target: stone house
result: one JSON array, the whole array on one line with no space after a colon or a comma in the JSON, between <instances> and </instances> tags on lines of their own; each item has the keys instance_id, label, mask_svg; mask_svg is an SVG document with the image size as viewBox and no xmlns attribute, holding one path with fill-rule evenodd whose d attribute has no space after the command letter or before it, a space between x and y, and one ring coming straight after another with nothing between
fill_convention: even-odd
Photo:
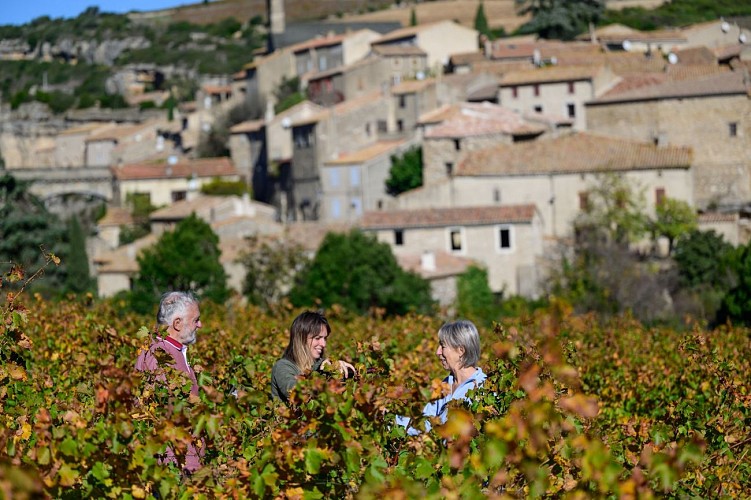
<instances>
[{"instance_id":1,"label":"stone house","mask_svg":"<svg viewBox=\"0 0 751 500\"><path fill-rule=\"evenodd\" d=\"M423 184L428 185L452 176L458 161L465 152L482 149L499 144L530 140L538 137L548 131L548 127L540 123L535 123L525 119L520 113L504 107L485 102L480 104L470 103L462 103L443 107L423 115L418 123L422 130L423 144Z\"/></svg>"},{"instance_id":2,"label":"stone house","mask_svg":"<svg viewBox=\"0 0 751 500\"><path fill-rule=\"evenodd\" d=\"M338 67L351 65L367 56L370 52L370 43L382 36L373 30L364 29L353 32L314 38L287 48L293 53L296 75L304 78L304 75L328 71Z\"/></svg>"},{"instance_id":3,"label":"stone house","mask_svg":"<svg viewBox=\"0 0 751 500\"><path fill-rule=\"evenodd\" d=\"M202 185L210 182L215 179L230 181L239 181L240 177L237 170L229 158L221 157L189 160L183 159L176 162L168 161L157 163L143 163L119 165L111 168L114 180L114 196L117 203L126 204L131 197L139 197L157 207L170 204L185 199L198 193Z\"/></svg>"},{"instance_id":4,"label":"stone house","mask_svg":"<svg viewBox=\"0 0 751 500\"><path fill-rule=\"evenodd\" d=\"M389 175L391 164L391 156L403 154L407 149L416 146L414 141L400 139L396 140L383 140L358 150L342 154L337 158L325 161L321 173L322 204L320 218L333 222L342 221L354 221L360 218L365 211L381 210L389 197L386 191L385 183Z\"/></svg>"},{"instance_id":5,"label":"stone house","mask_svg":"<svg viewBox=\"0 0 751 500\"><path fill-rule=\"evenodd\" d=\"M719 49L725 47L751 43L751 30L740 26L736 23L726 21L722 19L695 24L686 27L681 30L682 35L687 39L686 46L703 46L712 49Z\"/></svg>"},{"instance_id":6,"label":"stone house","mask_svg":"<svg viewBox=\"0 0 751 500\"><path fill-rule=\"evenodd\" d=\"M138 162L181 154L181 140L175 140L172 132L173 126L161 120L150 120L140 124L117 124L100 132L96 132L86 137L85 144L86 166L97 167Z\"/></svg>"},{"instance_id":7,"label":"stone house","mask_svg":"<svg viewBox=\"0 0 751 500\"><path fill-rule=\"evenodd\" d=\"M437 102L439 106L465 102L483 102L485 101L497 104L498 98L498 86L500 81L499 77L491 72L481 71L475 71L468 73L454 73L442 75L439 79L436 79L436 88Z\"/></svg>"},{"instance_id":8,"label":"stone house","mask_svg":"<svg viewBox=\"0 0 751 500\"><path fill-rule=\"evenodd\" d=\"M685 47L687 43L687 39L682 31L677 29L672 29L648 31L642 31L619 24L612 24L576 37L580 40L590 40L601 45L606 51L621 51L643 53L659 52L663 54Z\"/></svg>"},{"instance_id":9,"label":"stone house","mask_svg":"<svg viewBox=\"0 0 751 500\"><path fill-rule=\"evenodd\" d=\"M340 66L327 71L318 72L308 78L307 83L307 96L310 101L323 106L331 106L346 100L353 99L367 93L388 87L391 83L386 70L386 61L378 57L372 56L346 66Z\"/></svg>"},{"instance_id":10,"label":"stone house","mask_svg":"<svg viewBox=\"0 0 751 500\"><path fill-rule=\"evenodd\" d=\"M617 82L617 77L606 67L558 67L554 66L531 70L510 72L502 77L499 86L499 102L504 106L522 112L532 112L563 116L574 121L574 129L585 130L587 124L584 103L600 96Z\"/></svg>"},{"instance_id":11,"label":"stone house","mask_svg":"<svg viewBox=\"0 0 751 500\"><path fill-rule=\"evenodd\" d=\"M53 166L61 168L76 168L83 167L86 163L86 140L90 135L110 129L113 125L94 122L83 125L70 128L59 133L54 138Z\"/></svg>"},{"instance_id":12,"label":"stone house","mask_svg":"<svg viewBox=\"0 0 751 500\"><path fill-rule=\"evenodd\" d=\"M586 206L589 191L599 183L602 175L618 175L623 177L639 192L643 193L646 212L654 215L654 206L666 197L682 200L693 205L693 178L691 174L692 157L691 148L676 146L658 146L653 143L595 135L590 133L573 133L550 139L498 145L468 152L460 157L451 176L444 174L443 179L433 178L422 187L402 194L396 200L396 206L403 210L484 205L503 205L534 204L539 212L544 237L557 238L570 236L573 222Z\"/></svg>"},{"instance_id":13,"label":"stone house","mask_svg":"<svg viewBox=\"0 0 751 500\"><path fill-rule=\"evenodd\" d=\"M420 117L424 114L438 108L438 98L437 94L436 83L434 79L424 79L422 80L414 80L404 81L391 87L390 91L392 96L395 119L395 127L397 133L413 135Z\"/></svg>"},{"instance_id":14,"label":"stone house","mask_svg":"<svg viewBox=\"0 0 751 500\"><path fill-rule=\"evenodd\" d=\"M295 61L292 52L286 49L282 49L265 56L255 58L251 63L246 64L243 68L246 75L246 98L251 114L255 116L261 116L266 110L268 106L273 106L276 101L275 92L283 80L296 77Z\"/></svg>"},{"instance_id":15,"label":"stone house","mask_svg":"<svg viewBox=\"0 0 751 500\"><path fill-rule=\"evenodd\" d=\"M391 84L397 84L403 80L411 80L426 76L429 69L427 53L417 46L411 45L386 45L377 45L372 47L372 53L382 59L386 62L384 72L385 70L390 77Z\"/></svg>"},{"instance_id":16,"label":"stone house","mask_svg":"<svg viewBox=\"0 0 751 500\"><path fill-rule=\"evenodd\" d=\"M132 289L132 282L139 270L137 258L145 248L153 246L164 232L174 229L175 224L194 213L210 225L219 238L220 261L228 277L228 286L240 293L245 273L237 258L248 246L245 236L258 235L276 237L282 234L283 226L275 221L277 213L273 207L253 201L246 197L230 196L225 197L211 196L200 196L192 200L184 200L151 213L152 233L140 239L109 251L102 252L94 257L96 269L99 297L107 297Z\"/></svg>"},{"instance_id":17,"label":"stone house","mask_svg":"<svg viewBox=\"0 0 751 500\"><path fill-rule=\"evenodd\" d=\"M692 198L700 209L715 205L734 206L751 201L751 102L749 98L749 84L740 72L727 72L701 78L672 81L607 94L586 104L588 127L591 131L632 140L651 142L659 146L665 145L691 147L693 151L692 171L694 192Z\"/></svg>"},{"instance_id":18,"label":"stone house","mask_svg":"<svg viewBox=\"0 0 751 500\"><path fill-rule=\"evenodd\" d=\"M379 139L379 130L393 130L393 125L389 128L388 123L393 123L393 112L389 98L377 91L352 100L345 101L318 114L292 123L293 149L291 172L291 186L292 192L287 217L296 220L315 220L321 217L322 190L320 179L320 172L325 162L348 152L355 151L374 143Z\"/></svg>"},{"instance_id":19,"label":"stone house","mask_svg":"<svg viewBox=\"0 0 751 500\"><path fill-rule=\"evenodd\" d=\"M385 46L411 46L419 48L427 54L427 66L430 71L437 73L443 72L443 68L448 65L450 56L454 54L470 52L478 49L478 31L460 25L452 21L447 20L438 22L407 27L392 31L372 42L373 51L381 50Z\"/></svg>"},{"instance_id":20,"label":"stone house","mask_svg":"<svg viewBox=\"0 0 751 500\"><path fill-rule=\"evenodd\" d=\"M360 224L362 230L375 234L378 241L388 243L397 257L408 255L416 256L441 252L470 259L481 264L487 269L490 288L495 292L502 292L514 295L536 296L538 288L538 278L536 274L536 261L543 251L542 220L534 204L517 205L491 205L405 210L366 212Z\"/></svg>"}]
</instances>

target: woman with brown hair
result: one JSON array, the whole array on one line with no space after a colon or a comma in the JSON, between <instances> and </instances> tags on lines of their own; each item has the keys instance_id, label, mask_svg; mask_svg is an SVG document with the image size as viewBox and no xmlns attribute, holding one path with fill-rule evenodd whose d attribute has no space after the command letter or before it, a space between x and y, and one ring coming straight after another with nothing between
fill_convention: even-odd
<instances>
[{"instance_id":1,"label":"woman with brown hair","mask_svg":"<svg viewBox=\"0 0 751 500\"><path fill-rule=\"evenodd\" d=\"M274 365L272 369L271 386L272 397L287 402L289 390L294 386L300 374L310 371L318 371L330 362L325 357L325 348L331 328L325 316L319 312L306 311L297 316L290 327L290 336L289 343L280 359ZM347 378L354 375L355 371L354 366L344 361L339 361L339 371Z\"/></svg>"}]
</instances>

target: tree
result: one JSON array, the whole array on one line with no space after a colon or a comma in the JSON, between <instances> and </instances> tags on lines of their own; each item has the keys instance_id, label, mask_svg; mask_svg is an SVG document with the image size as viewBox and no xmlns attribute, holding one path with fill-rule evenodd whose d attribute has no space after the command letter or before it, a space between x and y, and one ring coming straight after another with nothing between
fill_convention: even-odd
<instances>
[{"instance_id":1,"label":"tree","mask_svg":"<svg viewBox=\"0 0 751 500\"><path fill-rule=\"evenodd\" d=\"M486 269L474 265L470 265L467 270L458 277L457 284L457 300L456 309L458 315L464 317L487 326L491 326L493 320L497 320L498 309L494 295L488 284L488 277Z\"/></svg>"},{"instance_id":2,"label":"tree","mask_svg":"<svg viewBox=\"0 0 751 500\"><path fill-rule=\"evenodd\" d=\"M417 26L418 22L417 21L416 11L414 7L412 7L410 14L410 26Z\"/></svg>"},{"instance_id":3,"label":"tree","mask_svg":"<svg viewBox=\"0 0 751 500\"><path fill-rule=\"evenodd\" d=\"M68 222L68 236L70 243L67 255L64 255L64 262L67 268L66 283L66 290L70 292L79 293L90 292L94 287L94 281L89 273L88 256L86 250L86 237L79 221L77 217L72 217Z\"/></svg>"},{"instance_id":4,"label":"tree","mask_svg":"<svg viewBox=\"0 0 751 500\"><path fill-rule=\"evenodd\" d=\"M518 15L531 15L532 19L520 28L521 33L538 33L541 37L568 40L585 31L590 23L596 23L604 13L605 7L605 0L515 0Z\"/></svg>"},{"instance_id":5,"label":"tree","mask_svg":"<svg viewBox=\"0 0 751 500\"><path fill-rule=\"evenodd\" d=\"M251 303L269 308L278 303L290 291L299 275L305 268L310 261L305 250L301 245L288 243L279 240L271 242L260 242L256 236L248 238L249 251L241 255L238 262L242 264L246 272L242 291Z\"/></svg>"},{"instance_id":6,"label":"tree","mask_svg":"<svg viewBox=\"0 0 751 500\"><path fill-rule=\"evenodd\" d=\"M720 314L721 319L725 320L729 320L749 326L751 326L751 244L747 244L737 250L737 257L734 264L734 273L737 278L737 282L727 293L724 297Z\"/></svg>"},{"instance_id":7,"label":"tree","mask_svg":"<svg viewBox=\"0 0 751 500\"><path fill-rule=\"evenodd\" d=\"M279 87L274 91L274 95L276 98L275 113L280 113L288 109L305 100L306 96L301 90L300 79L296 77L291 78L283 77Z\"/></svg>"},{"instance_id":8,"label":"tree","mask_svg":"<svg viewBox=\"0 0 751 500\"><path fill-rule=\"evenodd\" d=\"M400 268L389 246L385 243L377 242L373 236L367 236L356 229L348 234L329 233L320 246L310 266L290 293L290 300L296 306L313 306L318 300L324 307L339 304L354 312L365 313L372 308L383 308L387 314L404 314L411 311L427 311L433 306L429 284L417 275L405 271Z\"/></svg>"},{"instance_id":9,"label":"tree","mask_svg":"<svg viewBox=\"0 0 751 500\"><path fill-rule=\"evenodd\" d=\"M386 190L391 196L396 196L404 192L422 186L422 147L414 147L406 151L402 156L391 155L391 162L390 175L386 182Z\"/></svg>"},{"instance_id":10,"label":"tree","mask_svg":"<svg viewBox=\"0 0 751 500\"><path fill-rule=\"evenodd\" d=\"M714 231L701 231L694 229L677 243L673 257L677 265L681 287L696 287L702 285L707 285L712 287L728 288L731 272L729 260L733 247Z\"/></svg>"},{"instance_id":11,"label":"tree","mask_svg":"<svg viewBox=\"0 0 751 500\"><path fill-rule=\"evenodd\" d=\"M0 178L0 263L11 263L19 265L28 272L33 272L44 266L47 260L43 254L48 251L58 255L66 255L69 250L65 225L55 215L48 212L43 203L27 190L27 184L19 181L9 175L5 175ZM36 280L32 286L37 290L58 291L64 288L65 276L65 266L56 266L45 270L45 280Z\"/></svg>"},{"instance_id":12,"label":"tree","mask_svg":"<svg viewBox=\"0 0 751 500\"><path fill-rule=\"evenodd\" d=\"M667 198L657 205L656 210L656 217L652 224L652 230L655 237L660 236L665 236L668 240L668 255L672 254L676 240L682 236L697 228L697 217L693 208L686 202L679 200Z\"/></svg>"},{"instance_id":13,"label":"tree","mask_svg":"<svg viewBox=\"0 0 751 500\"><path fill-rule=\"evenodd\" d=\"M475 15L474 22L474 27L479 33L483 35L490 36L491 34L486 15L485 14L483 1L480 1Z\"/></svg>"},{"instance_id":14,"label":"tree","mask_svg":"<svg viewBox=\"0 0 751 500\"><path fill-rule=\"evenodd\" d=\"M626 245L639 239L645 234L648 226L648 220L644 212L645 203L643 193L639 191L620 175L608 174L600 178L599 182L588 191L585 210L575 221L575 228L581 234L594 232L593 237L604 237L609 241L619 245Z\"/></svg>"},{"instance_id":15,"label":"tree","mask_svg":"<svg viewBox=\"0 0 751 500\"><path fill-rule=\"evenodd\" d=\"M152 311L162 293L171 290L193 291L199 299L208 299L218 303L224 302L229 294L226 284L226 274L219 260L220 254L219 239L207 223L193 214L178 223L173 231L164 233L154 246L148 248L137 258L139 271L134 283L131 295L131 306L137 311L144 313Z\"/></svg>"}]
</instances>

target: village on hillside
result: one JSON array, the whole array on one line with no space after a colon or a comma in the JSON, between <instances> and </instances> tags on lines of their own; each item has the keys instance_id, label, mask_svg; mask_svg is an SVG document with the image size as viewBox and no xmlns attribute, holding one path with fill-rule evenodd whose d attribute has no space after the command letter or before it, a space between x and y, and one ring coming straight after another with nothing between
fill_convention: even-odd
<instances>
[{"instance_id":1,"label":"village on hillside","mask_svg":"<svg viewBox=\"0 0 751 500\"><path fill-rule=\"evenodd\" d=\"M137 256L179 221L193 214L207 221L218 236L230 286L240 291L244 277L238 259L251 236L271 241L294 241L313 254L327 232L358 228L390 246L402 267L430 281L434 299L446 306L456 299L456 278L475 262L486 269L491 290L508 295L539 297L547 259L555 248L573 238L573 222L587 206L589 193L605 175L618 175L643 192L648 214L667 198L684 201L697 211L700 229L713 229L732 245L747 244L751 238L751 31L721 19L673 30L645 32L615 24L588 31L572 41L545 40L532 36L488 40L475 30L448 20L407 26L380 32L367 27L312 35L303 41L285 37L283 3L275 0L269 47L235 74L203 79L191 103L181 103L170 117L158 109L151 113L80 112L61 127L23 128L37 110L33 104L12 111L0 101L0 119L18 126L4 128L0 137L4 171L32 182L30 190L45 200L69 192L87 193L107 201L107 214L97 222L97 236L87 245L100 296L108 297L129 289L138 270ZM148 82L164 77L161 68L135 66L120 75L119 84L128 103L167 100L167 92L148 92ZM393 160L421 147L422 186L394 195L386 188ZM236 109L246 110L247 118L228 127L227 156L207 158L196 155L201 137ZM148 215L151 233L122 245L121 231L134 225L134 200L159 208ZM202 195L201 186L220 181L242 181L252 188L253 197ZM306 99L278 112L280 84L297 80Z\"/></svg>"}]
</instances>

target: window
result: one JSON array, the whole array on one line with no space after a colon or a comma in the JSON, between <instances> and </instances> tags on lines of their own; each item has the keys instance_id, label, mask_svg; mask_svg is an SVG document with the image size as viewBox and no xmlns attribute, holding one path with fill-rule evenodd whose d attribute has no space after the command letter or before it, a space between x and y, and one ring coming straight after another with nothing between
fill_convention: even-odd
<instances>
[{"instance_id":1,"label":"window","mask_svg":"<svg viewBox=\"0 0 751 500\"><path fill-rule=\"evenodd\" d=\"M327 69L327 60L325 55L319 55L319 61L318 59L319 67L319 71L323 71Z\"/></svg>"},{"instance_id":2,"label":"window","mask_svg":"<svg viewBox=\"0 0 751 500\"><path fill-rule=\"evenodd\" d=\"M455 151L460 151L461 149L461 140L459 139L454 139L454 147Z\"/></svg>"},{"instance_id":3,"label":"window","mask_svg":"<svg viewBox=\"0 0 751 500\"><path fill-rule=\"evenodd\" d=\"M402 229L398 229L394 231L394 236L395 246L402 246L404 243L404 234Z\"/></svg>"},{"instance_id":4,"label":"window","mask_svg":"<svg viewBox=\"0 0 751 500\"><path fill-rule=\"evenodd\" d=\"M377 123L377 128L379 133L386 133L387 131L387 122L384 120L378 120Z\"/></svg>"},{"instance_id":5,"label":"window","mask_svg":"<svg viewBox=\"0 0 751 500\"><path fill-rule=\"evenodd\" d=\"M501 226L497 226L496 231L496 238L497 248L499 252L507 252L512 250L513 238L513 230L512 226L503 225Z\"/></svg>"},{"instance_id":6,"label":"window","mask_svg":"<svg viewBox=\"0 0 751 500\"><path fill-rule=\"evenodd\" d=\"M339 185L339 172L337 168L330 168L329 171L329 180L331 187L338 187Z\"/></svg>"},{"instance_id":7,"label":"window","mask_svg":"<svg viewBox=\"0 0 751 500\"><path fill-rule=\"evenodd\" d=\"M341 218L341 204L339 199L332 199L331 204L331 218L333 219L337 219Z\"/></svg>"},{"instance_id":8,"label":"window","mask_svg":"<svg viewBox=\"0 0 751 500\"><path fill-rule=\"evenodd\" d=\"M357 216L361 216L362 214L362 202L360 198L352 198L351 201L350 205L353 213Z\"/></svg>"},{"instance_id":9,"label":"window","mask_svg":"<svg viewBox=\"0 0 751 500\"><path fill-rule=\"evenodd\" d=\"M571 103L567 104L567 109L568 117L571 118L575 118L576 116L576 109L575 104Z\"/></svg>"},{"instance_id":10,"label":"window","mask_svg":"<svg viewBox=\"0 0 751 500\"><path fill-rule=\"evenodd\" d=\"M666 196L665 188L656 188L655 191L655 202L656 206L658 206L662 204L665 200Z\"/></svg>"},{"instance_id":11,"label":"window","mask_svg":"<svg viewBox=\"0 0 751 500\"><path fill-rule=\"evenodd\" d=\"M185 200L187 196L187 192L184 190L179 190L177 191L173 191L171 192L171 196L172 202L176 202L178 201Z\"/></svg>"},{"instance_id":12,"label":"window","mask_svg":"<svg viewBox=\"0 0 751 500\"><path fill-rule=\"evenodd\" d=\"M499 188L494 188L493 195L493 201L496 203L500 203L501 201L501 193Z\"/></svg>"},{"instance_id":13,"label":"window","mask_svg":"<svg viewBox=\"0 0 751 500\"><path fill-rule=\"evenodd\" d=\"M568 82L568 93L570 94L574 94L575 92L575 82Z\"/></svg>"},{"instance_id":14,"label":"window","mask_svg":"<svg viewBox=\"0 0 751 500\"><path fill-rule=\"evenodd\" d=\"M512 87L511 88L512 98L516 99L517 97L518 99L518 87L514 86Z\"/></svg>"},{"instance_id":15,"label":"window","mask_svg":"<svg viewBox=\"0 0 751 500\"><path fill-rule=\"evenodd\" d=\"M297 127L293 129L293 139L295 147L300 148L306 148L311 147L314 143L314 138L313 129L310 125L305 127Z\"/></svg>"},{"instance_id":16,"label":"window","mask_svg":"<svg viewBox=\"0 0 751 500\"><path fill-rule=\"evenodd\" d=\"M540 95L540 88L539 84L535 84L533 87L533 92L535 97L539 97Z\"/></svg>"},{"instance_id":17,"label":"window","mask_svg":"<svg viewBox=\"0 0 751 500\"><path fill-rule=\"evenodd\" d=\"M359 187L360 185L360 171L359 167L352 167L349 169L350 185L352 187Z\"/></svg>"},{"instance_id":18,"label":"window","mask_svg":"<svg viewBox=\"0 0 751 500\"><path fill-rule=\"evenodd\" d=\"M404 95L400 95L399 98L399 108L401 108L402 109L406 107L406 96Z\"/></svg>"},{"instance_id":19,"label":"window","mask_svg":"<svg viewBox=\"0 0 751 500\"><path fill-rule=\"evenodd\" d=\"M370 122L369 122L365 124L365 132L367 137L370 137L371 135L371 126Z\"/></svg>"},{"instance_id":20,"label":"window","mask_svg":"<svg viewBox=\"0 0 751 500\"><path fill-rule=\"evenodd\" d=\"M446 162L445 164L446 172L447 176L451 177L453 174L453 163L451 162Z\"/></svg>"},{"instance_id":21,"label":"window","mask_svg":"<svg viewBox=\"0 0 751 500\"><path fill-rule=\"evenodd\" d=\"M383 200L379 199L378 201L377 199L377 208L378 210L382 210L383 208Z\"/></svg>"},{"instance_id":22,"label":"window","mask_svg":"<svg viewBox=\"0 0 751 500\"><path fill-rule=\"evenodd\" d=\"M578 193L579 199L579 209L582 211L586 211L589 209L588 194L587 192L580 192Z\"/></svg>"},{"instance_id":23,"label":"window","mask_svg":"<svg viewBox=\"0 0 751 500\"><path fill-rule=\"evenodd\" d=\"M401 132L404 130L404 124L402 119L398 119L400 120L397 120L397 129L400 133Z\"/></svg>"},{"instance_id":24,"label":"window","mask_svg":"<svg viewBox=\"0 0 751 500\"><path fill-rule=\"evenodd\" d=\"M737 137L738 135L738 123L736 122L730 122L728 125L729 132L729 136L732 137Z\"/></svg>"},{"instance_id":25,"label":"window","mask_svg":"<svg viewBox=\"0 0 751 500\"><path fill-rule=\"evenodd\" d=\"M543 111L543 106L541 105L535 105L534 107L534 111L537 113L542 113Z\"/></svg>"},{"instance_id":26,"label":"window","mask_svg":"<svg viewBox=\"0 0 751 500\"><path fill-rule=\"evenodd\" d=\"M461 228L453 228L449 230L449 248L451 252L461 252L463 249L463 243L462 232L463 232Z\"/></svg>"}]
</instances>

